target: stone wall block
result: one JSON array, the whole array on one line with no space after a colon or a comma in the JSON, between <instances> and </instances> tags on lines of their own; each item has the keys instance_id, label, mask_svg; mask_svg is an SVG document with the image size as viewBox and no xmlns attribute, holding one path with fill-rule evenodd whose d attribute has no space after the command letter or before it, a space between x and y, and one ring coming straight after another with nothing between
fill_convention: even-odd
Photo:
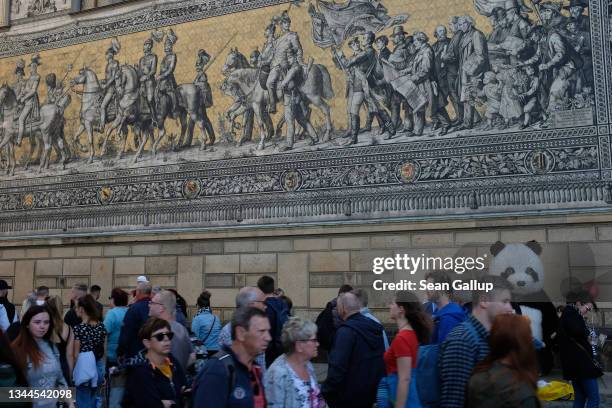
<instances>
[{"instance_id":1,"label":"stone wall block","mask_svg":"<svg viewBox=\"0 0 612 408\"><path fill-rule=\"evenodd\" d=\"M574 227L552 228L548 228L548 241L552 243L553 242L565 242L588 241L596 241L596 232L594 226L576 226Z\"/></svg>"},{"instance_id":2,"label":"stone wall block","mask_svg":"<svg viewBox=\"0 0 612 408\"><path fill-rule=\"evenodd\" d=\"M145 257L119 257L121 258L115 258L114 274L119 275L144 275L145 271Z\"/></svg>"},{"instance_id":3,"label":"stone wall block","mask_svg":"<svg viewBox=\"0 0 612 408\"><path fill-rule=\"evenodd\" d=\"M54 258L70 258L75 256L76 250L74 247L52 247L51 250L51 257Z\"/></svg>"},{"instance_id":4,"label":"stone wall block","mask_svg":"<svg viewBox=\"0 0 612 408\"><path fill-rule=\"evenodd\" d=\"M188 304L195 305L198 297L202 291L203 285L203 256L180 256L178 260L177 287L177 291L187 300Z\"/></svg>"},{"instance_id":5,"label":"stone wall block","mask_svg":"<svg viewBox=\"0 0 612 408\"><path fill-rule=\"evenodd\" d=\"M20 304L25 298L27 294L31 292L34 287L34 275L36 262L33 260L19 260L15 262L15 277L13 287L13 303Z\"/></svg>"},{"instance_id":6,"label":"stone wall block","mask_svg":"<svg viewBox=\"0 0 612 408\"><path fill-rule=\"evenodd\" d=\"M257 241L251 240L233 240L229 241L224 241L224 253L240 253L257 252Z\"/></svg>"},{"instance_id":7,"label":"stone wall block","mask_svg":"<svg viewBox=\"0 0 612 408\"><path fill-rule=\"evenodd\" d=\"M541 244L546 242L546 229L519 229L515 230L500 230L500 240L505 243L525 243L529 241L534 240Z\"/></svg>"},{"instance_id":8,"label":"stone wall block","mask_svg":"<svg viewBox=\"0 0 612 408\"><path fill-rule=\"evenodd\" d=\"M41 276L45 275L46 276L53 275L58 276L62 275L63 263L63 259L48 259L44 260L36 260L36 275Z\"/></svg>"},{"instance_id":9,"label":"stone wall block","mask_svg":"<svg viewBox=\"0 0 612 408\"><path fill-rule=\"evenodd\" d=\"M239 255L205 255L205 273L238 273L240 265L240 259Z\"/></svg>"},{"instance_id":10,"label":"stone wall block","mask_svg":"<svg viewBox=\"0 0 612 408\"><path fill-rule=\"evenodd\" d=\"M146 243L148 244L142 244L132 245L131 250L131 255L136 256L153 256L161 254L161 244Z\"/></svg>"},{"instance_id":11,"label":"stone wall block","mask_svg":"<svg viewBox=\"0 0 612 408\"><path fill-rule=\"evenodd\" d=\"M160 256L158 257L147 257L145 261L145 275L160 275L164 274L168 275L177 273L177 256Z\"/></svg>"},{"instance_id":12,"label":"stone wall block","mask_svg":"<svg viewBox=\"0 0 612 408\"><path fill-rule=\"evenodd\" d=\"M331 250L346 249L365 249L369 248L370 242L370 236L357 236L355 237L339 237L331 239Z\"/></svg>"},{"instance_id":13,"label":"stone wall block","mask_svg":"<svg viewBox=\"0 0 612 408\"><path fill-rule=\"evenodd\" d=\"M258 241L258 252L285 252L293 250L293 241L289 239L267 239Z\"/></svg>"},{"instance_id":14,"label":"stone wall block","mask_svg":"<svg viewBox=\"0 0 612 408\"><path fill-rule=\"evenodd\" d=\"M191 243L187 242L177 242L175 243L165 243L161 245L161 255L191 255Z\"/></svg>"},{"instance_id":15,"label":"stone wall block","mask_svg":"<svg viewBox=\"0 0 612 408\"><path fill-rule=\"evenodd\" d=\"M192 254L219 254L223 253L223 241L219 240L210 240L206 241L200 241L192 243Z\"/></svg>"},{"instance_id":16,"label":"stone wall block","mask_svg":"<svg viewBox=\"0 0 612 408\"><path fill-rule=\"evenodd\" d=\"M294 250L299 251L307 251L326 250L330 248L330 242L329 238L302 238L300 239L295 239L293 243L294 247Z\"/></svg>"},{"instance_id":17,"label":"stone wall block","mask_svg":"<svg viewBox=\"0 0 612 408\"><path fill-rule=\"evenodd\" d=\"M277 265L276 264L276 254L240 254L240 273L272 273L276 272Z\"/></svg>"},{"instance_id":18,"label":"stone wall block","mask_svg":"<svg viewBox=\"0 0 612 408\"><path fill-rule=\"evenodd\" d=\"M92 284L98 284L101 288L100 302L106 305L110 305L110 300L108 299L114 286L113 277L113 269L114 263L112 258L95 258L91 260L91 280Z\"/></svg>"},{"instance_id":19,"label":"stone wall block","mask_svg":"<svg viewBox=\"0 0 612 408\"><path fill-rule=\"evenodd\" d=\"M80 275L78 276L90 275L91 271L91 259L87 258L78 258L74 259L65 259L63 267L63 275Z\"/></svg>"},{"instance_id":20,"label":"stone wall block","mask_svg":"<svg viewBox=\"0 0 612 408\"><path fill-rule=\"evenodd\" d=\"M283 289L287 295L292 299L294 306L308 306L308 290L309 286L308 263L308 253L292 253L290 254L278 254L278 277L277 286Z\"/></svg>"},{"instance_id":21,"label":"stone wall block","mask_svg":"<svg viewBox=\"0 0 612 408\"><path fill-rule=\"evenodd\" d=\"M76 256L79 257L101 257L103 253L103 247L101 246L84 246L82 247L77 247L76 250Z\"/></svg>"},{"instance_id":22,"label":"stone wall block","mask_svg":"<svg viewBox=\"0 0 612 408\"><path fill-rule=\"evenodd\" d=\"M414 233L412 236L412 247L428 247L451 246L454 244L453 233L451 232L445 232L441 233Z\"/></svg>"},{"instance_id":23,"label":"stone wall block","mask_svg":"<svg viewBox=\"0 0 612 408\"><path fill-rule=\"evenodd\" d=\"M349 251L335 251L331 252L309 252L309 260L310 264L309 269L312 272L348 271L350 267L349 255Z\"/></svg>"},{"instance_id":24,"label":"stone wall block","mask_svg":"<svg viewBox=\"0 0 612 408\"><path fill-rule=\"evenodd\" d=\"M108 245L110 246L105 246L103 251L104 255L105 256L109 257L120 256L129 256L130 254L130 247L126 245Z\"/></svg>"},{"instance_id":25,"label":"stone wall block","mask_svg":"<svg viewBox=\"0 0 612 408\"><path fill-rule=\"evenodd\" d=\"M411 239L411 234L401 234L399 235L380 235L372 236L370 240L370 246L372 249L395 248L408 248L412 246Z\"/></svg>"}]
</instances>

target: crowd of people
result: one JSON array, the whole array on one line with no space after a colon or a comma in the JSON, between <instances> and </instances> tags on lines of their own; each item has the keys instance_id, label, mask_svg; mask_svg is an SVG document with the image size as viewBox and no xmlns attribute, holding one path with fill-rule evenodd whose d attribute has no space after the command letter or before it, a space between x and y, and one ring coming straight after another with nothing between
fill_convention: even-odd
<instances>
[{"instance_id":1,"label":"crowd of people","mask_svg":"<svg viewBox=\"0 0 612 408\"><path fill-rule=\"evenodd\" d=\"M511 302L511 286L502 276L481 276L480 282L492 284L493 291L475 290L469 303L458 302L451 289L427 291L427 299L419 299L414 292L398 291L389 306L389 317L396 327L392 341L377 317L368 308L368 291L344 285L314 321L293 315L291 301L269 276L262 276L255 286L242 287L236 297L236 309L226 325L211 307L211 292L204 290L197 300L197 311L188 325L186 301L175 291L152 286L145 276L139 276L136 289L130 294L119 288L111 290L111 308L103 315L99 299L101 287L76 284L71 290L71 305L65 314L61 298L49 295L49 289L41 286L25 299L19 312L7 297L10 286L0 279L0 387L76 388L76 395L60 403L79 408L124 407L288 408L365 407L541 407L536 386L540 372L529 318L516 314ZM574 408L599 406L598 377L603 374L594 361L590 329L584 317L595 305L588 292L577 288L569 293L560 321L558 344L564 377L572 382L575 395ZM327 378L318 378L312 360L318 357L320 348L327 356ZM431 284L449 281L447 272L432 271L426 277ZM34 407L55 407L59 401L43 400L33 402Z\"/></svg>"}]
</instances>

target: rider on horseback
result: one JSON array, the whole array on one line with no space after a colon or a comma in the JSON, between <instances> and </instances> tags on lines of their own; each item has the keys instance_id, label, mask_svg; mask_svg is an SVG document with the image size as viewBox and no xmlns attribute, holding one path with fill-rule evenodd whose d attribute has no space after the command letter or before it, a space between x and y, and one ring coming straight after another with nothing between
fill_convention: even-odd
<instances>
[{"instance_id":1,"label":"rider on horseback","mask_svg":"<svg viewBox=\"0 0 612 408\"><path fill-rule=\"evenodd\" d=\"M101 130L105 127L107 114L107 108L111 101L116 100L116 84L120 69L120 64L114 58L120 50L120 44L117 39L113 39L111 45L106 52L107 63L105 71L106 77L102 89L105 93L100 110L101 114L100 123Z\"/></svg>"},{"instance_id":2,"label":"rider on horseback","mask_svg":"<svg viewBox=\"0 0 612 408\"><path fill-rule=\"evenodd\" d=\"M40 77L37 72L37 68L40 64L40 56L36 55L32 57L30 67L30 76L24 85L19 95L17 95L17 101L22 107L21 113L18 120L19 125L17 141L17 145L20 145L24 134L27 120L30 119L31 121L38 120L40 115L40 105L38 95L38 88L40 81Z\"/></svg>"},{"instance_id":3,"label":"rider on horseback","mask_svg":"<svg viewBox=\"0 0 612 408\"><path fill-rule=\"evenodd\" d=\"M21 93L22 90L25 85L25 60L21 59L17 61L16 66L15 73L16 77L16 81L12 87L14 91L17 96Z\"/></svg>"},{"instance_id":4,"label":"rider on horseback","mask_svg":"<svg viewBox=\"0 0 612 408\"><path fill-rule=\"evenodd\" d=\"M144 43L143 49L144 51L144 55L139 62L139 73L141 86L140 90L146 101L153 122L157 123L157 115L155 103L155 76L157 69L157 64L158 60L157 55L152 52L153 44L153 40L149 38Z\"/></svg>"},{"instance_id":5,"label":"rider on horseback","mask_svg":"<svg viewBox=\"0 0 612 408\"><path fill-rule=\"evenodd\" d=\"M174 32L170 29L165 42L165 55L160 66L160 74L158 78L158 92L164 93L170 97L172 104L172 109L174 116L178 115L177 83L174 74L177 63L177 57L173 50L174 45L178 39Z\"/></svg>"},{"instance_id":6,"label":"rider on horseback","mask_svg":"<svg viewBox=\"0 0 612 408\"><path fill-rule=\"evenodd\" d=\"M270 101L268 110L271 114L276 112L277 95L276 90L277 84L284 72L284 67L288 66L287 58L287 54L290 50L294 52L299 63L303 65L303 50L297 33L290 31L291 21L287 11L284 11L280 17L281 34L279 38L275 40L275 46L274 53L271 64L272 68L266 84L269 93Z\"/></svg>"}]
</instances>

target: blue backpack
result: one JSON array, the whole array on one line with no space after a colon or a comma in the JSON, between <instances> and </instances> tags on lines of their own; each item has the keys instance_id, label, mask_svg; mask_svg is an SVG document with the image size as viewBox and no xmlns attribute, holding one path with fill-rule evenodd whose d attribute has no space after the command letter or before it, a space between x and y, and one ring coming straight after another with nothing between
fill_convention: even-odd
<instances>
[{"instance_id":1,"label":"blue backpack","mask_svg":"<svg viewBox=\"0 0 612 408\"><path fill-rule=\"evenodd\" d=\"M427 345L419 346L417 361L417 366L413 371L412 377L416 383L416 390L418 394L418 398L423 408L436 408L441 406L440 397L441 397L440 374L438 359L439 361L440 344ZM465 326L471 337L478 339L478 335L472 324L466 322Z\"/></svg>"}]
</instances>

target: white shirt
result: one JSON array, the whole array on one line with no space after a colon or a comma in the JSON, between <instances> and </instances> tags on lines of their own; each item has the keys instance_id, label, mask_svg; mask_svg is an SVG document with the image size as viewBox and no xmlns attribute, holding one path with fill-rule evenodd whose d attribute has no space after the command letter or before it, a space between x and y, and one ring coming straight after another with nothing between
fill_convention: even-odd
<instances>
[{"instance_id":1,"label":"white shirt","mask_svg":"<svg viewBox=\"0 0 612 408\"><path fill-rule=\"evenodd\" d=\"M8 315L6 309L4 305L0 305L0 328L4 333L7 330L11 323L8 318Z\"/></svg>"}]
</instances>

